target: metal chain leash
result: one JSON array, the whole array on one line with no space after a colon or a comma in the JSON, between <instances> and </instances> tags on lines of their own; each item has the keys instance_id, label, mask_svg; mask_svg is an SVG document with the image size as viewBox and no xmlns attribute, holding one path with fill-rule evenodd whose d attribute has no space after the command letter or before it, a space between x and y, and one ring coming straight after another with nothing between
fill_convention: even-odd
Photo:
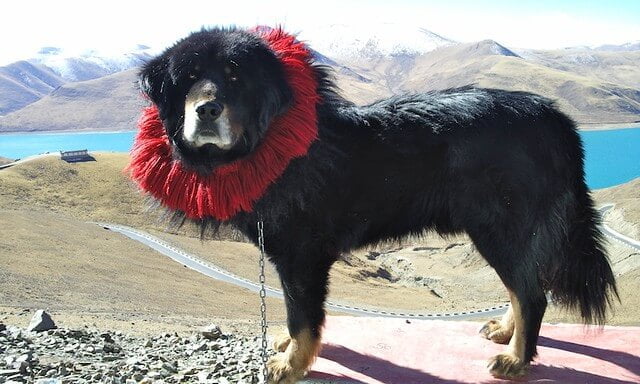
<instances>
[{"instance_id":1,"label":"metal chain leash","mask_svg":"<svg viewBox=\"0 0 640 384\"><path fill-rule=\"evenodd\" d=\"M261 219L257 222L258 240L258 244L260 251L260 257L259 261L260 273L259 277L260 289L259 294L261 302L260 308L261 314L262 339L261 342L261 357L264 383L266 384L268 380L268 371L267 366L268 356L267 333L268 325L267 325L266 302L265 275L265 257L264 234L264 225Z\"/></svg>"}]
</instances>

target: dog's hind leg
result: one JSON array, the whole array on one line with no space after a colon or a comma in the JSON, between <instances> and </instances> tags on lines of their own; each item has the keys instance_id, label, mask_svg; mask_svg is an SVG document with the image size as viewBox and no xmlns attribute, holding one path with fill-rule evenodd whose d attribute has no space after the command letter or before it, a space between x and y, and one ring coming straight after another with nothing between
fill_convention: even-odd
<instances>
[{"instance_id":1,"label":"dog's hind leg","mask_svg":"<svg viewBox=\"0 0 640 384\"><path fill-rule=\"evenodd\" d=\"M274 346L278 353L268 361L269 384L292 384L303 378L320 351L322 327L325 319L324 302L327 292L329 266L323 266L322 268L306 266L298 269L290 266L278 266L287 310L287 324L290 337L279 337Z\"/></svg>"},{"instance_id":2,"label":"dog's hind leg","mask_svg":"<svg viewBox=\"0 0 640 384\"><path fill-rule=\"evenodd\" d=\"M532 251L529 246L518 247L516 242L508 242L509 236L501 236L500 232L494 230L491 237L486 236L486 232L480 234L472 232L469 233L481 254L496 271L508 290L511 302L511 308L500 322L491 322L485 325L481 331L484 336L496 342L508 343L506 350L490 359L488 366L492 375L498 377L513 378L525 375L530 362L536 354L536 345L543 315L547 304L546 297L539 278L536 262L532 256Z\"/></svg>"},{"instance_id":3,"label":"dog's hind leg","mask_svg":"<svg viewBox=\"0 0 640 384\"><path fill-rule=\"evenodd\" d=\"M541 322L546 306L544 294L540 296L526 294L519 297L517 293L509 291L511 303L511 314L513 326L512 335L510 339L506 350L490 359L488 366L492 375L499 377L518 377L526 374L529 363L536 354L536 345Z\"/></svg>"}]
</instances>

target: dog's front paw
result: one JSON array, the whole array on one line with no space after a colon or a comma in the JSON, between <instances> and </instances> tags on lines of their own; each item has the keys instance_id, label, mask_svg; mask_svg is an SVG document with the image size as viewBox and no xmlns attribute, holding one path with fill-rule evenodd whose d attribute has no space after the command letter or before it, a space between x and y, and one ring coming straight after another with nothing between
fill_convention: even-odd
<instances>
[{"instance_id":1,"label":"dog's front paw","mask_svg":"<svg viewBox=\"0 0 640 384\"><path fill-rule=\"evenodd\" d=\"M529 365L522 360L509 353L503 353L495 356L489 361L488 368L490 369L490 373L495 377L500 378L512 379L521 377L526 375Z\"/></svg>"},{"instance_id":2,"label":"dog's front paw","mask_svg":"<svg viewBox=\"0 0 640 384\"><path fill-rule=\"evenodd\" d=\"M506 324L504 324L500 321L495 320L491 320L486 323L482 327L479 332L482 336L496 343L501 344L508 344L513 334L514 329Z\"/></svg>"},{"instance_id":3,"label":"dog's front paw","mask_svg":"<svg viewBox=\"0 0 640 384\"><path fill-rule=\"evenodd\" d=\"M291 342L291 338L288 332L282 332L275 337L273 343L273 349L278 352L285 352L285 351Z\"/></svg>"},{"instance_id":4,"label":"dog's front paw","mask_svg":"<svg viewBox=\"0 0 640 384\"><path fill-rule=\"evenodd\" d=\"M304 377L306 373L304 370L294 368L290 362L288 354L280 352L268 360L267 364L268 374L268 384L293 384Z\"/></svg>"}]
</instances>

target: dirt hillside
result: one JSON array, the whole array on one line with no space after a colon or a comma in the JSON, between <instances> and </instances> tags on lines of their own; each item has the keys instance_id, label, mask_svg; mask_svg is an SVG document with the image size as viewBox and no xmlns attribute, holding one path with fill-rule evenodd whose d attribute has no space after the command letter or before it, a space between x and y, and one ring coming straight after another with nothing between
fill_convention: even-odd
<instances>
[{"instance_id":1,"label":"dirt hillside","mask_svg":"<svg viewBox=\"0 0 640 384\"><path fill-rule=\"evenodd\" d=\"M0 171L0 238L5 239L0 244L0 278L3 282L0 292L0 321L25 321L24 309L48 308L71 323L108 322L126 328L147 324L152 328L171 328L203 323L210 319L251 332L256 320L257 296L235 287L206 278L137 243L86 222L103 221L128 225L146 230L193 254L250 279L256 280L258 251L251 245L239 242L198 239L191 230L170 234L156 213L146 213L144 200L122 171L129 159L124 154L95 154L96 162L69 164L55 158L40 159ZM352 305L429 313L476 309L506 303L506 293L494 272L482 259L465 236L444 240L432 234L395 244L357 251L345 257L332 271L330 300ZM636 294L640 286L640 253L616 243L607 246L617 275L622 301L609 323L640 325L640 303ZM640 207L640 179L624 185L595 192L597 203L613 202L617 205L605 218L609 226L637 239ZM270 320L282 325L284 305L276 300L270 300ZM552 309L545 321L577 321L574 317ZM267 283L277 286L277 277L270 270Z\"/></svg>"}]
</instances>

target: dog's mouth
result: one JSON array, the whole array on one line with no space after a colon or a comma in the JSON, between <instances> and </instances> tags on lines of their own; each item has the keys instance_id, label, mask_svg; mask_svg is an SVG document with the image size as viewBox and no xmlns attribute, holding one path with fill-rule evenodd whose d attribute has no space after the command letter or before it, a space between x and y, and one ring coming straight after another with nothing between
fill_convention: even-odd
<instances>
[{"instance_id":1,"label":"dog's mouth","mask_svg":"<svg viewBox=\"0 0 640 384\"><path fill-rule=\"evenodd\" d=\"M182 140L189 146L195 149L207 146L214 146L221 150L229 150L234 147L238 138L226 111L224 111L215 119L206 120L198 117L198 114L186 113L183 125L182 134Z\"/></svg>"},{"instance_id":2,"label":"dog's mouth","mask_svg":"<svg viewBox=\"0 0 640 384\"><path fill-rule=\"evenodd\" d=\"M198 148L212 145L222 150L229 150L235 145L236 139L229 120L223 119L221 121L217 121L214 123L196 123L195 127L189 129L185 126L183 130L183 139L190 147Z\"/></svg>"}]
</instances>

